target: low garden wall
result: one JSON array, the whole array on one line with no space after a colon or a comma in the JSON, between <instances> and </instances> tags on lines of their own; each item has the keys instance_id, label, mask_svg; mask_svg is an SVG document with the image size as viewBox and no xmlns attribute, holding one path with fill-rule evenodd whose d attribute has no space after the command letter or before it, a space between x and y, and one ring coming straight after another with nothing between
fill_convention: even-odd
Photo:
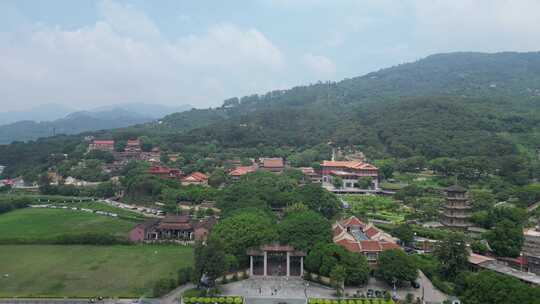
<instances>
[{"instance_id":1,"label":"low garden wall","mask_svg":"<svg viewBox=\"0 0 540 304\"><path fill-rule=\"evenodd\" d=\"M357 298L337 300L335 299L313 298L308 299L308 304L392 304L396 303L391 299L375 298Z\"/></svg>"},{"instance_id":2,"label":"low garden wall","mask_svg":"<svg viewBox=\"0 0 540 304\"><path fill-rule=\"evenodd\" d=\"M304 279L314 282L322 284L327 286L331 286L331 279L328 277L327 277L313 273L306 272L304 275Z\"/></svg>"},{"instance_id":3,"label":"low garden wall","mask_svg":"<svg viewBox=\"0 0 540 304\"><path fill-rule=\"evenodd\" d=\"M241 270L243 271L233 272L235 273L230 273L216 279L216 281L217 283L224 284L228 282L233 282L235 281L247 279L249 276L249 270Z\"/></svg>"},{"instance_id":4,"label":"low garden wall","mask_svg":"<svg viewBox=\"0 0 540 304\"><path fill-rule=\"evenodd\" d=\"M235 296L228 296L226 297L186 297L182 298L182 302L185 304L211 304L215 303L222 304L241 304L245 303L243 297Z\"/></svg>"}]
</instances>

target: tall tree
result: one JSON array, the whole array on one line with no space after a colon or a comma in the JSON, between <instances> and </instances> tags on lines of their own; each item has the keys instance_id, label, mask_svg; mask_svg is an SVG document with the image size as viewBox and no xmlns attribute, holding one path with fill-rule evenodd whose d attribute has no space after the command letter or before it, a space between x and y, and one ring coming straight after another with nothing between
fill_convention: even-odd
<instances>
[{"instance_id":1,"label":"tall tree","mask_svg":"<svg viewBox=\"0 0 540 304\"><path fill-rule=\"evenodd\" d=\"M447 279L454 279L456 276L467 268L468 258L469 254L466 247L466 243L464 235L459 233L451 233L446 236L446 238L439 242L434 251L435 254L441 263L441 274Z\"/></svg>"},{"instance_id":2,"label":"tall tree","mask_svg":"<svg viewBox=\"0 0 540 304\"><path fill-rule=\"evenodd\" d=\"M343 293L345 280L346 276L346 272L345 268L341 265L336 265L332 270L330 273L330 279L334 288L335 288L337 297L342 296Z\"/></svg>"},{"instance_id":3,"label":"tall tree","mask_svg":"<svg viewBox=\"0 0 540 304\"><path fill-rule=\"evenodd\" d=\"M210 239L206 245L199 243L195 246L195 271L197 279L201 279L202 277L206 277L208 281L207 282L209 286L215 286L215 280L225 272L227 265L225 252L223 248L221 240L217 239Z\"/></svg>"},{"instance_id":4,"label":"tall tree","mask_svg":"<svg viewBox=\"0 0 540 304\"><path fill-rule=\"evenodd\" d=\"M515 257L519 256L524 241L522 224L516 223L506 219L505 219L500 222L496 224L492 230L488 232L486 236L491 248L496 255L506 257Z\"/></svg>"},{"instance_id":5,"label":"tall tree","mask_svg":"<svg viewBox=\"0 0 540 304\"><path fill-rule=\"evenodd\" d=\"M227 179L227 176L224 170L220 168L216 168L209 177L208 182L208 184L214 187L218 187L225 183Z\"/></svg>"},{"instance_id":6,"label":"tall tree","mask_svg":"<svg viewBox=\"0 0 540 304\"><path fill-rule=\"evenodd\" d=\"M376 273L378 276L389 284L393 284L394 283L399 286L408 281L414 281L418 275L418 269L412 258L400 249L393 249L391 250L386 250L379 254L378 262L379 266Z\"/></svg>"},{"instance_id":7,"label":"tall tree","mask_svg":"<svg viewBox=\"0 0 540 304\"><path fill-rule=\"evenodd\" d=\"M408 224L402 224L398 226L392 231L392 234L400 240L404 245L408 245L412 243L414 239L414 233L411 226Z\"/></svg>"}]
</instances>

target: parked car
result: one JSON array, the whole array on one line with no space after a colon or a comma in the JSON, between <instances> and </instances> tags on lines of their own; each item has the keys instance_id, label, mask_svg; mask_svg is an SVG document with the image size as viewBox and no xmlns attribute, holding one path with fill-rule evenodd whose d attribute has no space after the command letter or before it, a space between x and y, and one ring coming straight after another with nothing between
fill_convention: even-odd
<instances>
[{"instance_id":1,"label":"parked car","mask_svg":"<svg viewBox=\"0 0 540 304\"><path fill-rule=\"evenodd\" d=\"M373 298L374 296L374 290L372 289L368 289L367 293L366 294L367 298Z\"/></svg>"},{"instance_id":2,"label":"parked car","mask_svg":"<svg viewBox=\"0 0 540 304\"><path fill-rule=\"evenodd\" d=\"M411 284L412 287L416 289L420 288L420 284L418 282L414 281L412 281Z\"/></svg>"}]
</instances>

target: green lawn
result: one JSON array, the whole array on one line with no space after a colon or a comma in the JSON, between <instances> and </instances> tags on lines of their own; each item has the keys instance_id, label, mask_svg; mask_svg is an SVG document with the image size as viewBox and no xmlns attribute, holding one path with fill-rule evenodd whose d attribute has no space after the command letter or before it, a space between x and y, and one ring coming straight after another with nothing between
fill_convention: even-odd
<instances>
[{"instance_id":1,"label":"green lawn","mask_svg":"<svg viewBox=\"0 0 540 304\"><path fill-rule=\"evenodd\" d=\"M415 185L422 188L432 187L430 188L444 188L444 186L440 184L441 177L436 175L424 172L424 173L394 173L394 179L400 184Z\"/></svg>"},{"instance_id":2,"label":"green lawn","mask_svg":"<svg viewBox=\"0 0 540 304\"><path fill-rule=\"evenodd\" d=\"M389 221L395 223L400 223L404 221L406 216L411 213L410 209L406 206L399 204L390 197L367 195L341 195L342 199L349 203L351 207L350 211L351 213L360 217L366 217L371 219L375 219Z\"/></svg>"},{"instance_id":3,"label":"green lawn","mask_svg":"<svg viewBox=\"0 0 540 304\"><path fill-rule=\"evenodd\" d=\"M149 294L155 281L161 278L176 278L176 273L179 268L193 264L193 251L191 247L177 246L141 245L125 246L72 246L50 245L0 245L0 297L89 297L93 296L136 297Z\"/></svg>"},{"instance_id":4,"label":"green lawn","mask_svg":"<svg viewBox=\"0 0 540 304\"><path fill-rule=\"evenodd\" d=\"M44 242L51 241L62 235L74 235L86 233L99 233L113 234L119 236L127 236L130 229L136 225L136 222L118 218L111 217L78 211L59 209L31 208L25 208L5 213L0 215L0 242L4 243L8 240L17 240L27 242Z\"/></svg>"}]
</instances>

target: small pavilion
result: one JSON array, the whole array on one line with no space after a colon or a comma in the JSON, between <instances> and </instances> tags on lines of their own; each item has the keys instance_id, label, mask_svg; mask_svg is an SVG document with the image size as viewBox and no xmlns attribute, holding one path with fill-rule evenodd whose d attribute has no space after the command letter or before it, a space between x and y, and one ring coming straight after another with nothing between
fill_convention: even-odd
<instances>
[{"instance_id":1,"label":"small pavilion","mask_svg":"<svg viewBox=\"0 0 540 304\"><path fill-rule=\"evenodd\" d=\"M291 245L267 244L254 249L250 249L246 252L250 257L250 276L297 276L302 277L304 273L303 263L304 261L305 253L297 250Z\"/></svg>"}]
</instances>

